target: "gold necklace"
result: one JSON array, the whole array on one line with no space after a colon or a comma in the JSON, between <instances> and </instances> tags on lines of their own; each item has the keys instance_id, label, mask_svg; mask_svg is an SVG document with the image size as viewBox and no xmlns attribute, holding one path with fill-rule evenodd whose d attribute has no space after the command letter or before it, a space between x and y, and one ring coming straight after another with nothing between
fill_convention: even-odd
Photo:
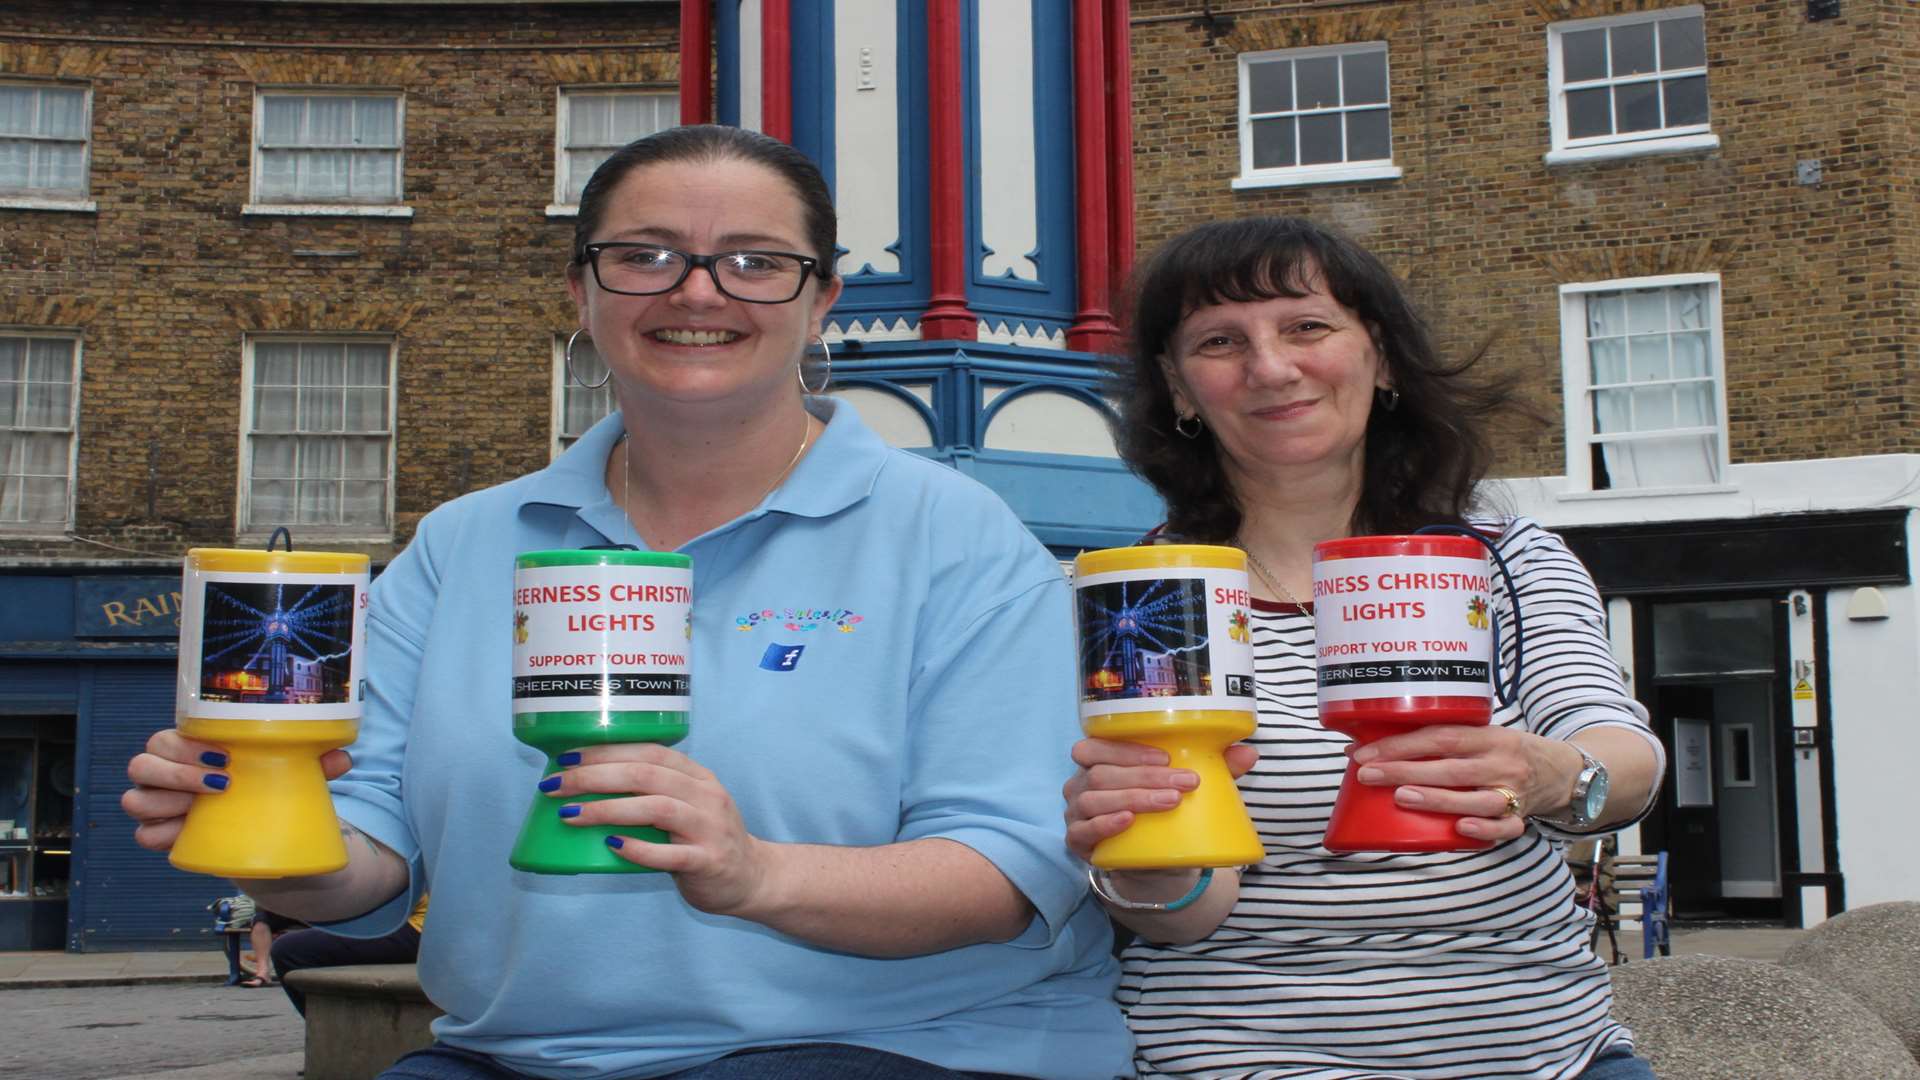
<instances>
[{"instance_id":1,"label":"gold necklace","mask_svg":"<svg viewBox=\"0 0 1920 1080\"><path fill-rule=\"evenodd\" d=\"M1234 544L1242 549L1256 575L1272 590L1278 593L1283 599L1297 607L1303 608L1307 606L1284 587L1245 543L1236 536Z\"/></svg>"},{"instance_id":2,"label":"gold necklace","mask_svg":"<svg viewBox=\"0 0 1920 1080\"><path fill-rule=\"evenodd\" d=\"M754 504L758 505L774 492L797 464L809 445L811 434L811 423L810 418L803 427L803 437L795 454ZM628 515L631 524L631 510L630 487L631 483L630 460L630 434L622 433L622 511Z\"/></svg>"}]
</instances>

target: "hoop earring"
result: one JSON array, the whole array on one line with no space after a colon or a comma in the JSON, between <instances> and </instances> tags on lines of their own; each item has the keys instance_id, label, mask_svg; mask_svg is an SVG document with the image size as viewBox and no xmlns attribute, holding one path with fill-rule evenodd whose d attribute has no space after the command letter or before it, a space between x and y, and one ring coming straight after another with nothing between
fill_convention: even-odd
<instances>
[{"instance_id":1,"label":"hoop earring","mask_svg":"<svg viewBox=\"0 0 1920 1080\"><path fill-rule=\"evenodd\" d=\"M587 389L594 390L605 386L611 377L611 371L608 367L599 381L591 383L579 378L574 368L573 357L576 342L581 333L587 333L586 327L580 327L568 338L563 357L565 369L570 380Z\"/></svg>"},{"instance_id":2,"label":"hoop earring","mask_svg":"<svg viewBox=\"0 0 1920 1080\"><path fill-rule=\"evenodd\" d=\"M1376 395L1379 402L1384 411L1389 412L1395 411L1400 403L1401 395L1397 389L1389 387L1377 390Z\"/></svg>"},{"instance_id":3,"label":"hoop earring","mask_svg":"<svg viewBox=\"0 0 1920 1080\"><path fill-rule=\"evenodd\" d=\"M815 335L814 341L818 342L824 366L824 373L817 388L808 386L805 376L805 369L811 356L811 350L804 354L795 372L803 395L817 396L826 392L831 380L832 355L831 351L823 336Z\"/></svg>"},{"instance_id":4,"label":"hoop earring","mask_svg":"<svg viewBox=\"0 0 1920 1080\"><path fill-rule=\"evenodd\" d=\"M1189 440L1196 439L1201 433L1204 428L1204 423L1196 413L1188 416L1177 416L1174 429L1179 435ZM1185 425L1190 423L1192 425L1190 429Z\"/></svg>"}]
</instances>

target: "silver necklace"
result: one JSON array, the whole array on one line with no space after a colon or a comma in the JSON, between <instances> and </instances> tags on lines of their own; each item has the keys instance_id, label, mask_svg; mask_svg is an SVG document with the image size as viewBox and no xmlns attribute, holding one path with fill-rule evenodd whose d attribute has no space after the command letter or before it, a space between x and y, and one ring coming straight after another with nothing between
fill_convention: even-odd
<instances>
[{"instance_id":1,"label":"silver necklace","mask_svg":"<svg viewBox=\"0 0 1920 1080\"><path fill-rule=\"evenodd\" d=\"M775 491L797 464L809 445L811 434L811 422L809 419L803 427L803 437L794 455L754 504L756 506ZM622 509L632 523L630 491L631 480L630 463L630 434L622 433Z\"/></svg>"},{"instance_id":2,"label":"silver necklace","mask_svg":"<svg viewBox=\"0 0 1920 1080\"><path fill-rule=\"evenodd\" d=\"M1235 536L1235 545L1242 549L1256 575L1272 590L1279 594L1283 599L1297 607L1304 608L1306 605L1296 597L1266 568L1264 564L1241 539Z\"/></svg>"}]
</instances>

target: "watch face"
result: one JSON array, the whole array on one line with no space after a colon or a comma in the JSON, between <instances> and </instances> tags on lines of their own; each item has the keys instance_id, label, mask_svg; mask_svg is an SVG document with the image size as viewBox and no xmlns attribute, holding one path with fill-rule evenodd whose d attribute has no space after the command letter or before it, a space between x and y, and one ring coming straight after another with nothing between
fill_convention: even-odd
<instances>
[{"instance_id":1,"label":"watch face","mask_svg":"<svg viewBox=\"0 0 1920 1080\"><path fill-rule=\"evenodd\" d=\"M1607 797L1609 785L1608 773L1603 769L1596 769L1593 774L1592 779L1587 791L1582 815L1586 821L1591 822L1597 820L1603 811Z\"/></svg>"}]
</instances>

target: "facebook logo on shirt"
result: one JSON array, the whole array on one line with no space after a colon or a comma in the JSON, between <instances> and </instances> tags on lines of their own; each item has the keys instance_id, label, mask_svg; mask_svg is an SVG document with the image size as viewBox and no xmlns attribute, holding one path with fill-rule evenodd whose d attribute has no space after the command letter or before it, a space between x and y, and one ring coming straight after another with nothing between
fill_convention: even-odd
<instances>
[{"instance_id":1,"label":"facebook logo on shirt","mask_svg":"<svg viewBox=\"0 0 1920 1080\"><path fill-rule=\"evenodd\" d=\"M794 645L773 644L768 646L759 663L761 669L778 672L784 672L794 670L806 646Z\"/></svg>"}]
</instances>

